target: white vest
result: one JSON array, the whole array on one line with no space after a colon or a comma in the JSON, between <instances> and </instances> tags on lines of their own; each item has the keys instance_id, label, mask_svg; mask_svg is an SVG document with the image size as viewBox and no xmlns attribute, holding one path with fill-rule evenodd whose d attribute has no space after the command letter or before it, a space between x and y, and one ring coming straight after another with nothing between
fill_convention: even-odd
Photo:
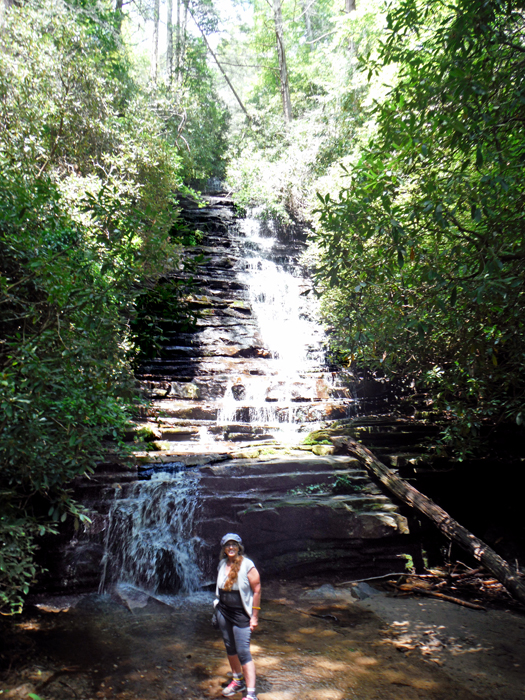
<instances>
[{"instance_id":1,"label":"white vest","mask_svg":"<svg viewBox=\"0 0 525 700\"><path fill-rule=\"evenodd\" d=\"M243 606L247 614L251 617L253 606L253 592L248 577L248 572L255 566L252 560L246 557L243 557L237 579L238 588ZM227 563L227 559L222 559L219 564L218 569L218 576L216 588L216 596L219 597L219 587L218 580L225 577L220 575L223 574Z\"/></svg>"}]
</instances>

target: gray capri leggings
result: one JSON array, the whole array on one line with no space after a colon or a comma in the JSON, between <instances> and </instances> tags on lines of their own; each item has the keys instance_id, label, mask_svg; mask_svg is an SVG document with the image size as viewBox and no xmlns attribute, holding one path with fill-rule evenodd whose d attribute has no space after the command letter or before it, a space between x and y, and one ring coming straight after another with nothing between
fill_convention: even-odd
<instances>
[{"instance_id":1,"label":"gray capri leggings","mask_svg":"<svg viewBox=\"0 0 525 700\"><path fill-rule=\"evenodd\" d=\"M238 655L240 662L243 666L253 659L250 651L250 643L251 631L250 627L241 628L234 625L224 617L220 610L216 611L218 623L223 637L228 657Z\"/></svg>"}]
</instances>

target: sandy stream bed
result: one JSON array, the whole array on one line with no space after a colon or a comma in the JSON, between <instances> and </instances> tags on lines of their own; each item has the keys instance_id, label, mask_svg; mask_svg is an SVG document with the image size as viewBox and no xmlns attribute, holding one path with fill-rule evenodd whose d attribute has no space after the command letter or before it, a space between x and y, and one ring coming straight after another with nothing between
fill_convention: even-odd
<instances>
[{"instance_id":1,"label":"sandy stream bed","mask_svg":"<svg viewBox=\"0 0 525 700\"><path fill-rule=\"evenodd\" d=\"M475 611L443 601L415 597L401 598L379 593L357 602L347 589L334 589L330 586L305 591L300 585L274 583L266 586L260 627L251 640L258 673L258 695L261 700L525 700L525 614L501 610ZM166 700L219 698L227 679L227 666L221 639L210 625L211 595L202 595L187 599L178 599L169 605L146 597L116 601L114 597L89 596L75 600L76 606L65 612L48 612L34 608L25 613L22 619L0 619L0 698L25 700L33 692L45 700L97 700L104 697L119 700Z\"/></svg>"}]
</instances>

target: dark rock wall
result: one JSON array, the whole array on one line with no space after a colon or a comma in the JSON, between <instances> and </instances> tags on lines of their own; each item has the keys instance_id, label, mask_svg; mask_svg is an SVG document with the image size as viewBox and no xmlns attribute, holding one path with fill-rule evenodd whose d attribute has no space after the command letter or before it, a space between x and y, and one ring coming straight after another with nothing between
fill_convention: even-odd
<instances>
[{"instance_id":1,"label":"dark rock wall","mask_svg":"<svg viewBox=\"0 0 525 700\"><path fill-rule=\"evenodd\" d=\"M93 476L76 483L76 497L92 511L92 525L77 532L64 532L59 549L48 549L49 574L43 584L53 590L94 590L103 582L108 587L119 579L125 537L133 536L115 518L116 511L126 509L140 491L136 482L151 464L193 467L198 471L198 504L194 520L188 526L205 583L214 580L219 539L229 530L239 532L264 575L291 578L310 576L359 578L403 570L411 545L407 522L400 510L369 478L354 459L330 455L331 449L323 445L272 454L271 446L281 422L288 420L290 409L306 433L320 422L339 418L383 404L389 398L384 383L373 381L362 382L319 361L300 373L288 391L288 403L283 401L283 378L276 374L274 359L262 339L242 273L246 270L246 242L235 220L232 203L226 197L210 197L207 209L185 202L185 214L192 226L202 231L201 244L187 253L206 256L195 277L196 289L191 302L201 313L194 333L181 333L166 328L167 340L160 356L145 362L137 374L153 401L149 412L136 427L148 430L151 450L136 454L132 470L110 463L102 464ZM307 271L300 264L304 235L294 236L290 228L274 240L273 258L293 268L305 290L310 288ZM160 568L155 579L176 590L179 586L169 542L152 566ZM254 405L247 399L253 382L261 382L268 420L253 422ZM169 514L159 512L147 517L165 525ZM229 421L219 420L228 391ZM346 483L342 494L335 487L338 478ZM307 294L301 313L310 314ZM358 395L369 397L369 403L355 399Z\"/></svg>"},{"instance_id":2,"label":"dark rock wall","mask_svg":"<svg viewBox=\"0 0 525 700\"><path fill-rule=\"evenodd\" d=\"M189 200L184 203L185 217L192 227L203 232L200 244L187 250L187 255L205 257L193 277L196 289L191 302L200 315L194 333L166 330L167 339L160 356L143 363L138 375L153 401L147 422L158 429L161 441L200 443L210 448L214 441L245 442L255 439L272 440L279 423L287 422L290 409L306 434L319 421L342 418L350 414L384 406L391 397L387 383L371 379L356 379L347 372L337 371L322 360L302 371L291 386L283 386L282 377L277 375L271 351L264 343L251 301L245 274L251 252L250 244L235 218L231 199L217 196L208 198L209 207L199 208ZM294 228L283 230L277 229L265 232L274 236L270 253L271 259L292 272L304 293L304 300L300 312L304 317L313 317L315 302L307 270L301 263L301 255L305 249L304 232L293 235ZM254 405L249 400L250 389L259 382L269 416L264 429L259 425L254 429ZM235 413L230 412L228 420L216 421L227 398L235 402ZM318 350L320 338L312 338L311 352ZM160 445L162 452L171 450L169 445ZM282 400L285 389L288 397Z\"/></svg>"}]
</instances>

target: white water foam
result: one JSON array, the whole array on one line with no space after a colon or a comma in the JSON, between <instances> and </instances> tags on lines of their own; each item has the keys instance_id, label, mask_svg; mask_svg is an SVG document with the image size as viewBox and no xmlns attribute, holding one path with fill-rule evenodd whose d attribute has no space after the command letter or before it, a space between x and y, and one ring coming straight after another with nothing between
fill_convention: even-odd
<instances>
[{"instance_id":1,"label":"white water foam","mask_svg":"<svg viewBox=\"0 0 525 700\"><path fill-rule=\"evenodd\" d=\"M324 357L325 333L317 317L319 307L308 293L311 288L300 275L297 263L291 258L283 260L282 253L276 255L274 249L278 244L277 237L263 235L261 222L253 217L241 220L240 227L245 239L246 269L239 276L247 286L250 304L256 317L261 337L271 355L266 376L245 376L241 378L244 395L240 402L234 394L234 382L228 383L219 411L217 423L224 426L241 421L240 414L241 406L248 410L249 422L256 426L273 426L272 432L282 441L298 442L300 425L297 419L299 401L312 401L316 399L315 374L320 372Z\"/></svg>"},{"instance_id":2,"label":"white water foam","mask_svg":"<svg viewBox=\"0 0 525 700\"><path fill-rule=\"evenodd\" d=\"M199 589L201 574L197 563L200 540L192 534L200 476L197 470L187 470L176 473L159 472L147 480L134 483L128 497L115 500L108 515L108 527L103 565L103 576L100 589L104 589L108 582L121 582L131 584L143 590L157 594L180 592L190 593Z\"/></svg>"}]
</instances>

